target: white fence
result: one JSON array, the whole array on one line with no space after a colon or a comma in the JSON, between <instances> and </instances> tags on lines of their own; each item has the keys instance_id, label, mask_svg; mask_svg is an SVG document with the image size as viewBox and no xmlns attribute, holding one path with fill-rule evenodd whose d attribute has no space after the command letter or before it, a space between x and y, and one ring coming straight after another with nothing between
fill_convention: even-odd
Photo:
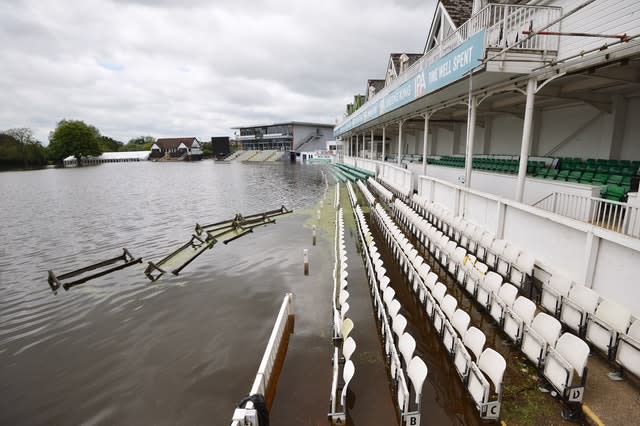
<instances>
[{"instance_id":1,"label":"white fence","mask_svg":"<svg viewBox=\"0 0 640 426\"><path fill-rule=\"evenodd\" d=\"M593 197L589 197L573 194L554 192L533 205L537 207L555 213L578 220L586 222L617 232L637 238L640 237L640 226L639 207L627 205L629 204Z\"/></svg>"},{"instance_id":2,"label":"white fence","mask_svg":"<svg viewBox=\"0 0 640 426\"><path fill-rule=\"evenodd\" d=\"M471 222L531 253L542 271L560 273L599 292L603 296L626 306L635 313L640 313L640 289L635 284L640 273L640 239L634 238L611 231L607 229L514 201L460 186L438 179L426 176L419 176L418 194L432 202L441 204Z\"/></svg>"},{"instance_id":3,"label":"white fence","mask_svg":"<svg viewBox=\"0 0 640 426\"><path fill-rule=\"evenodd\" d=\"M258 394L266 396L267 389L273 386L273 369L282 345L286 341L285 334L288 330L289 317L294 315L293 306L293 294L287 293L284 298L269 340L257 373L250 391L250 395L254 395ZM237 408L233 415L231 426L258 426L257 415L254 409L252 402L248 402L245 408Z\"/></svg>"}]
</instances>

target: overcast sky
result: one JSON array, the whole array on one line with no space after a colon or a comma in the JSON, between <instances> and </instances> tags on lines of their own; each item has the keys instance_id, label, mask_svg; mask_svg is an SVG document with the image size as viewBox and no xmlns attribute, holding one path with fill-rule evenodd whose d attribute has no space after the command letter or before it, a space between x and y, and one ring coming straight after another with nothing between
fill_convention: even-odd
<instances>
[{"instance_id":1,"label":"overcast sky","mask_svg":"<svg viewBox=\"0 0 640 426\"><path fill-rule=\"evenodd\" d=\"M201 140L209 140L210 136L233 134L231 127L294 120L335 124L355 92L364 93L367 78L383 78L390 52L422 52L436 0L182 0L0 0L0 130L28 126L44 144L48 144L48 134L60 119L78 119L97 126L103 134L125 142L137 136L196 136Z\"/></svg>"}]
</instances>

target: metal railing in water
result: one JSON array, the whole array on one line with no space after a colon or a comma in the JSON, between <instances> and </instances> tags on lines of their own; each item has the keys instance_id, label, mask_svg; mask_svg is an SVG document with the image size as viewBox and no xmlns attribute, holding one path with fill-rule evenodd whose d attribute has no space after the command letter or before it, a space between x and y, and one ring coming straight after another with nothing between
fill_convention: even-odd
<instances>
[{"instance_id":1,"label":"metal railing in water","mask_svg":"<svg viewBox=\"0 0 640 426\"><path fill-rule=\"evenodd\" d=\"M640 237L640 208L623 203L595 197L588 197L580 195L566 193L554 192L535 203L533 206L561 215L585 222L616 232L637 238Z\"/></svg>"},{"instance_id":2,"label":"metal railing in water","mask_svg":"<svg viewBox=\"0 0 640 426\"><path fill-rule=\"evenodd\" d=\"M532 30L539 30L561 16L562 9L558 7L517 5L489 4L482 9L427 52L417 61L374 96L363 104L361 108L349 116L345 120L360 114L371 101L375 102L413 77L424 69L437 61L482 30L486 30L484 47L501 49L512 45L526 36L521 32ZM535 50L546 52L553 52L559 49L559 36L545 36L534 37L513 48L512 51ZM546 29L546 31L559 31L560 23Z\"/></svg>"},{"instance_id":3,"label":"metal railing in water","mask_svg":"<svg viewBox=\"0 0 640 426\"><path fill-rule=\"evenodd\" d=\"M267 393L274 385L273 380L277 378L274 374L274 368L283 344L288 342L285 335L289 330L289 317L293 317L294 313L293 306L293 297L292 293L287 293L284 298L257 373L250 391L250 395L261 395L267 398ZM245 408L237 408L233 415L231 426L258 426L257 414L252 402L248 401Z\"/></svg>"}]
</instances>

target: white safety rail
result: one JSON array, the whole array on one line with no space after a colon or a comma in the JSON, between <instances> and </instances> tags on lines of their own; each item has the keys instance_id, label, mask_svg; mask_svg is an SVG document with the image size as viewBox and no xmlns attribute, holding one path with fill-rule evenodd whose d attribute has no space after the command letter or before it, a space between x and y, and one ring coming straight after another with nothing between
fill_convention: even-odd
<instances>
[{"instance_id":1,"label":"white safety rail","mask_svg":"<svg viewBox=\"0 0 640 426\"><path fill-rule=\"evenodd\" d=\"M355 366L350 359L356 347L356 341L349 335L353 328L353 321L346 316L349 309L348 299L349 297L347 277L348 278L346 248L344 237L344 218L343 209L339 208L336 214L335 243L334 284L332 301L333 319L333 335L334 349L332 363L332 378L328 416L333 424L345 424L347 411L346 399L349 383L355 373Z\"/></svg>"},{"instance_id":2,"label":"white safety rail","mask_svg":"<svg viewBox=\"0 0 640 426\"><path fill-rule=\"evenodd\" d=\"M401 167L387 163L383 163L381 170L377 178L382 182L397 196L405 199L413 193L413 175L411 171Z\"/></svg>"},{"instance_id":3,"label":"white safety rail","mask_svg":"<svg viewBox=\"0 0 640 426\"><path fill-rule=\"evenodd\" d=\"M284 334L290 330L288 328L289 318L294 316L293 303L293 294L287 293L284 298L257 373L250 391L250 395L261 395L264 397L269 389L274 386L273 380L277 377L273 376L273 369L277 359L278 353L280 353L282 345L289 341ZM257 413L251 401L249 401L244 408L236 408L232 420L231 426L258 426Z\"/></svg>"},{"instance_id":4,"label":"white safety rail","mask_svg":"<svg viewBox=\"0 0 640 426\"><path fill-rule=\"evenodd\" d=\"M415 210L396 199L394 206L396 216L434 256L459 284L497 324L541 372L573 412L579 412L586 382L586 365L590 347L580 338L570 333L561 334L561 320L566 328L574 330L584 337L588 314L593 314L598 300L596 293L582 286L577 287L572 301L570 292L564 297L562 306L566 306L566 320L562 316L563 309L558 310L556 302L551 303L555 315L560 313L560 321L544 313L534 316L537 304L524 296L518 296L518 285L507 281L516 270L518 278L527 273L524 268L516 269L519 263L526 263L529 272L533 266L533 259L520 260L525 254L513 249L506 241L490 238L474 229L469 232L463 219L445 215L442 207L431 204L415 194L413 201ZM587 334L586 339L593 342L599 342L604 349L609 349L616 340L615 333L628 328L631 321L631 314L610 306L604 306L591 338ZM495 354L490 355L491 362L476 352L479 357L478 368L493 380L497 358ZM456 349L456 368L464 364ZM480 396L469 387L473 397ZM457 245L462 241L468 242L465 246ZM582 379L574 380L574 372ZM607 326L608 322L617 324L613 327ZM493 259L484 264L484 259ZM627 363L633 367L633 362Z\"/></svg>"},{"instance_id":5,"label":"white safety rail","mask_svg":"<svg viewBox=\"0 0 640 426\"><path fill-rule=\"evenodd\" d=\"M603 297L617 302L636 314L640 314L640 290L633 285L640 271L637 259L640 252L640 239L626 236L599 226L570 218L512 200L468 188L428 176L420 176L418 194L428 208L433 219L446 222L447 217L452 220L459 215L468 223L475 226L479 233L484 232L488 238L503 240L517 246L535 259L535 272L540 280L547 280L549 276L559 272L573 281L581 283L597 292ZM636 215L631 208L629 212L629 225L637 223ZM486 256L482 248L477 255L483 262ZM472 248L480 238L479 234L471 242Z\"/></svg>"},{"instance_id":6,"label":"white safety rail","mask_svg":"<svg viewBox=\"0 0 640 426\"><path fill-rule=\"evenodd\" d=\"M637 238L640 238L640 208L636 206L632 206L628 204L600 198L566 193L554 192L534 204L533 206L558 214L578 220L586 222L620 233Z\"/></svg>"},{"instance_id":7,"label":"white safety rail","mask_svg":"<svg viewBox=\"0 0 640 426\"><path fill-rule=\"evenodd\" d=\"M390 280L386 275L386 271L361 208L358 204L354 204L354 209L359 236L363 250L363 255L377 317L381 324L381 331L385 344L384 349L395 396L395 402L400 414L400 424L420 425L422 387L428 371L426 365L419 356L413 356L416 344L412 336L404 330L406 326L406 319L400 312L401 306L389 284ZM411 380L414 398L412 399L408 384ZM364 196L369 199L372 193Z\"/></svg>"}]
</instances>

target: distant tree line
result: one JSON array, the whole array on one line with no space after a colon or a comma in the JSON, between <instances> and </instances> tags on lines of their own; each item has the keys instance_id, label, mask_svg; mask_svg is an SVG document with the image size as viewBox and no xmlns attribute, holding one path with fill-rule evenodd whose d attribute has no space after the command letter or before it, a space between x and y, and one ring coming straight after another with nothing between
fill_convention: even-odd
<instances>
[{"instance_id":1,"label":"distant tree line","mask_svg":"<svg viewBox=\"0 0 640 426\"><path fill-rule=\"evenodd\" d=\"M35 139L31 130L27 128L18 128L0 131L0 169L38 168L51 164L61 164L64 158L74 155L78 160L83 156L97 156L106 152L149 151L156 140L150 136L142 136L129 140L126 144L107 136L101 135L99 130L95 126L87 124L81 120L60 120L55 129L49 135L49 145L46 147L40 142Z\"/></svg>"}]
</instances>

